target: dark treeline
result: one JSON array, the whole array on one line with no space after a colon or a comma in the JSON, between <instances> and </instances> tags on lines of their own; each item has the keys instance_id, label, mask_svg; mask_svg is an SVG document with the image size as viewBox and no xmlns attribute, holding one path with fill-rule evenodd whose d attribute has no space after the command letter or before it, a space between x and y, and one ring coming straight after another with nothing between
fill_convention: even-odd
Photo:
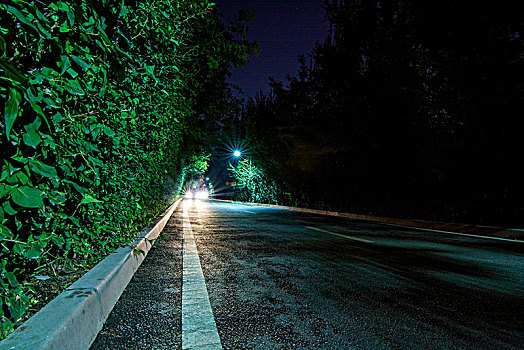
<instances>
[{"instance_id":1,"label":"dark treeline","mask_svg":"<svg viewBox=\"0 0 524 350\"><path fill-rule=\"evenodd\" d=\"M271 81L272 91L249 100L245 109L246 132L260 163L281 188L280 203L379 215L502 225L522 225L524 215L524 184L520 165L523 153L524 82L523 7L491 1L364 1L328 1L324 5L332 33L309 56L300 58L300 68L296 77L289 78L288 84Z\"/></svg>"}]
</instances>

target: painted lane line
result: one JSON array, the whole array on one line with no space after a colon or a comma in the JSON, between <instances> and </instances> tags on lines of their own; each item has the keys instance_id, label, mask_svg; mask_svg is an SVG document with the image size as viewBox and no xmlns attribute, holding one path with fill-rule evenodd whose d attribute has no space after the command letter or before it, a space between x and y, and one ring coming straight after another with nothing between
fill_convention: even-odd
<instances>
[{"instance_id":1,"label":"painted lane line","mask_svg":"<svg viewBox=\"0 0 524 350\"><path fill-rule=\"evenodd\" d=\"M381 223L383 224L392 226L405 228L418 230L421 231L428 231L432 232L449 234L454 235L464 236L477 238L482 239L487 239L503 241L511 242L524 243L524 241L520 240L511 239L491 236L485 236L470 234L454 232L439 230L432 229L419 227L408 226L396 224L388 223Z\"/></svg>"},{"instance_id":2,"label":"painted lane line","mask_svg":"<svg viewBox=\"0 0 524 350\"><path fill-rule=\"evenodd\" d=\"M191 227L187 210L188 202L185 202L183 209L183 273L182 296L182 349L222 349L220 338L217 329L213 313L211 307L194 236Z\"/></svg>"},{"instance_id":3,"label":"painted lane line","mask_svg":"<svg viewBox=\"0 0 524 350\"><path fill-rule=\"evenodd\" d=\"M257 214L256 212L249 211L245 210L246 213Z\"/></svg>"},{"instance_id":4,"label":"painted lane line","mask_svg":"<svg viewBox=\"0 0 524 350\"><path fill-rule=\"evenodd\" d=\"M314 230L329 234L344 238L354 240L363 242L368 243L375 243L372 241L360 238L349 236L321 229L309 226L302 226L313 230Z\"/></svg>"}]
</instances>

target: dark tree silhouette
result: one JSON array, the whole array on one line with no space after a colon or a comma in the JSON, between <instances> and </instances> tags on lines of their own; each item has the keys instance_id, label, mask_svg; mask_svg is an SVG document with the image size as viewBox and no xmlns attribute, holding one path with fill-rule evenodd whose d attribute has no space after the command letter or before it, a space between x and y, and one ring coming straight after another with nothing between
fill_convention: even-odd
<instances>
[{"instance_id":1,"label":"dark tree silhouette","mask_svg":"<svg viewBox=\"0 0 524 350\"><path fill-rule=\"evenodd\" d=\"M518 170L524 149L523 132L524 93L523 88L524 48L522 38L524 19L523 5L485 1L362 1L325 1L326 17L332 28L331 33L309 56L300 58L301 66L296 77L290 77L288 83L271 82L272 91L249 102L246 109L248 135L260 151L259 158L284 191L292 194L290 203L295 204L384 215L508 225L522 224L524 188Z\"/></svg>"}]
</instances>

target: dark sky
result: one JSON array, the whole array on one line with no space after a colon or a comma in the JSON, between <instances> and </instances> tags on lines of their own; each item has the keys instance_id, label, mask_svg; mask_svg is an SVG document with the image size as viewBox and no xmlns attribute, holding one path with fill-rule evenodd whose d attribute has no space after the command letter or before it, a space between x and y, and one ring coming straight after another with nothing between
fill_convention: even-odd
<instances>
[{"instance_id":1,"label":"dark sky","mask_svg":"<svg viewBox=\"0 0 524 350\"><path fill-rule=\"evenodd\" d=\"M286 74L296 75L298 67L298 56L302 54L306 55L311 52L317 41L323 41L328 32L329 26L324 19L324 12L321 6L322 0L217 0L222 13L226 17L238 12L238 8L249 8L255 11L256 21L249 24L248 36L250 40L255 40L261 42L262 50L260 56L251 58L251 62L241 69L233 69L231 81L242 88L246 96L253 96L261 89L265 91L269 90L268 79L270 75L277 80L285 80Z\"/></svg>"}]
</instances>

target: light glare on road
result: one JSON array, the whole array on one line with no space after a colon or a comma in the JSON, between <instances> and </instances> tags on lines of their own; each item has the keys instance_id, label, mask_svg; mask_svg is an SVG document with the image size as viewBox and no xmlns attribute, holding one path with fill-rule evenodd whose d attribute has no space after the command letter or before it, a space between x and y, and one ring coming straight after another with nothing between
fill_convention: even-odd
<instances>
[{"instance_id":1,"label":"light glare on road","mask_svg":"<svg viewBox=\"0 0 524 350\"><path fill-rule=\"evenodd\" d=\"M201 190L203 191L196 192L195 197L195 199L200 199L204 200L209 198L209 192L205 190Z\"/></svg>"}]
</instances>

